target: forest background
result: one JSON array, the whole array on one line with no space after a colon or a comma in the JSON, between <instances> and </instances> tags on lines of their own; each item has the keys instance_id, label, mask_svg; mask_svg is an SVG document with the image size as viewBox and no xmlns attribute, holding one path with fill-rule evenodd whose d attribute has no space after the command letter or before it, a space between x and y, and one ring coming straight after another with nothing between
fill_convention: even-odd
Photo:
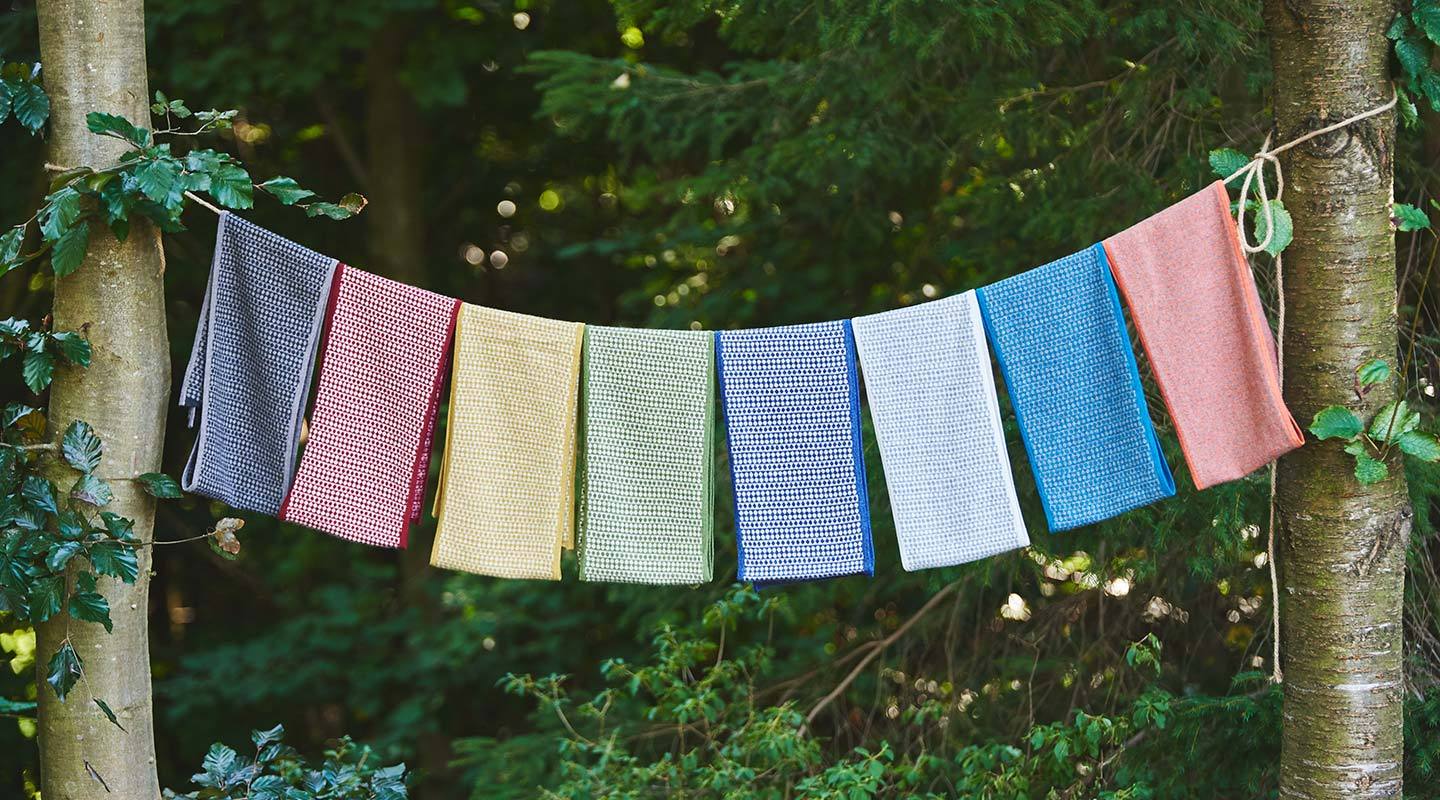
<instances>
[{"instance_id":1,"label":"forest background","mask_svg":"<svg viewBox=\"0 0 1440 800\"><path fill-rule=\"evenodd\" d=\"M1270 127L1270 59L1258 3L1234 0L837 3L578 2L442 0L152 0L146 6L151 86L196 108L240 109L233 128L213 138L258 174L290 174L328 197L361 191L371 205L353 221L316 220L263 199L247 217L340 260L476 303L589 323L713 329L844 318L962 292L1078 250L1201 188L1215 177L1207 153L1222 146L1254 151ZM901 570L873 437L866 431L878 574L758 593L733 585L735 554L727 488L720 484L716 582L684 589L495 580L429 569L429 522L402 554L363 547L247 516L237 560L199 544L157 552L150 617L161 784L182 791L212 742L246 743L249 731L284 723L289 743L311 754L345 733L373 746L383 763L407 762L416 798L691 792L698 796L950 796L1263 797L1276 793L1280 694L1269 685L1271 600L1265 553L1266 475L1196 493L1181 473L1179 497L1078 532L1047 533L1012 418L1006 427L1035 547L965 567L908 574ZM1407 597L1406 796L1440 796L1432 770L1440 751L1430 467L1406 465L1415 509ZM197 208L164 244L173 375L187 359L210 258L215 219ZM1432 414L1436 299L1418 278L1435 238L1424 232L1400 237L1402 346L1417 350L1413 403ZM22 220L46 192L43 140L12 124L0 130L0 220ZM1440 122L1423 102L1398 137L1395 198L1424 208L1436 185ZM0 719L0 796L24 796L37 782L33 718ZM32 633L0 614L0 698L35 699ZM0 280L4 314L38 320L48 312L52 275L20 270ZM162 540L204 534L226 510L189 497L161 505L156 530ZM34 11L20 2L0 16L0 52L11 61L37 61ZM178 475L193 438L176 412L170 414L165 471ZM1153 386L1150 404L1177 474L1184 463ZM5 386L0 401L33 401L23 386ZM1274 293L1260 257L1261 292Z\"/></svg>"}]
</instances>

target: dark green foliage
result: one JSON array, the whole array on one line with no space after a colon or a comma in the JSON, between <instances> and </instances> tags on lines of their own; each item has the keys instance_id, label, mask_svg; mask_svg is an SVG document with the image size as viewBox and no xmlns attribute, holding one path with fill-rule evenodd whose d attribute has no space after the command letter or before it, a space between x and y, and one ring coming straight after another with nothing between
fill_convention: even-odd
<instances>
[{"instance_id":1,"label":"dark green foliage","mask_svg":"<svg viewBox=\"0 0 1440 800\"><path fill-rule=\"evenodd\" d=\"M245 757L223 744L213 744L203 759L202 771L192 776L191 782L200 789L180 795L167 789L163 797L175 800L403 800L408 797L405 766L401 764L388 767L379 766L372 750L345 737L325 751L323 763L313 766L306 763L297 751L283 743L284 729L278 725L270 730L252 732L253 756Z\"/></svg>"}]
</instances>

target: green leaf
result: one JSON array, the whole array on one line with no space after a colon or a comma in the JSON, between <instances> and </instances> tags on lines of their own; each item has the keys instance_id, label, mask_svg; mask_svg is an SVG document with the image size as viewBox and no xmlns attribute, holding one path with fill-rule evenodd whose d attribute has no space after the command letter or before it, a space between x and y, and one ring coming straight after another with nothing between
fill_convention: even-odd
<instances>
[{"instance_id":1,"label":"green leaf","mask_svg":"<svg viewBox=\"0 0 1440 800\"><path fill-rule=\"evenodd\" d=\"M303 188L294 180L288 177L276 177L259 184L262 188L274 196L284 205L292 205L301 200L315 196L314 192Z\"/></svg>"},{"instance_id":2,"label":"green leaf","mask_svg":"<svg viewBox=\"0 0 1440 800\"><path fill-rule=\"evenodd\" d=\"M86 117L87 126L90 131L97 134L116 136L140 148L148 147L151 142L150 131L138 127L122 116L99 112L89 112Z\"/></svg>"},{"instance_id":3,"label":"green leaf","mask_svg":"<svg viewBox=\"0 0 1440 800\"><path fill-rule=\"evenodd\" d=\"M1440 43L1440 6L1433 0L1416 0L1413 7L1411 16L1416 25L1423 31L1428 39L1432 42Z\"/></svg>"},{"instance_id":4,"label":"green leaf","mask_svg":"<svg viewBox=\"0 0 1440 800\"><path fill-rule=\"evenodd\" d=\"M219 165L209 173L211 182L210 193L220 205L235 209L250 209L253 205L253 187L249 173L237 164L226 163Z\"/></svg>"},{"instance_id":5,"label":"green leaf","mask_svg":"<svg viewBox=\"0 0 1440 800\"><path fill-rule=\"evenodd\" d=\"M87 339L79 333L67 331L52 334L50 338L57 344L60 354L71 364L83 367L90 365L92 349Z\"/></svg>"},{"instance_id":6,"label":"green leaf","mask_svg":"<svg viewBox=\"0 0 1440 800\"><path fill-rule=\"evenodd\" d=\"M20 254L25 236L26 227L22 225L13 227L0 236L0 275L3 275L21 264Z\"/></svg>"},{"instance_id":7,"label":"green leaf","mask_svg":"<svg viewBox=\"0 0 1440 800\"><path fill-rule=\"evenodd\" d=\"M68 230L54 245L51 254L51 265L56 277L64 277L74 272L81 265L88 250L89 227L87 222L81 222Z\"/></svg>"},{"instance_id":8,"label":"green leaf","mask_svg":"<svg viewBox=\"0 0 1440 800\"><path fill-rule=\"evenodd\" d=\"M38 213L39 227L44 238L48 241L58 240L81 216L81 194L72 187L66 186L47 195L45 204Z\"/></svg>"},{"instance_id":9,"label":"green leaf","mask_svg":"<svg viewBox=\"0 0 1440 800\"><path fill-rule=\"evenodd\" d=\"M1269 200L1267 204L1273 217L1274 232L1264 250L1273 256L1280 254L1293 241L1293 219L1280 200ZM1255 235L1257 243L1265 240L1270 223L1265 211L1265 207L1259 207L1255 213Z\"/></svg>"},{"instance_id":10,"label":"green leaf","mask_svg":"<svg viewBox=\"0 0 1440 800\"><path fill-rule=\"evenodd\" d=\"M1404 453L1427 462L1435 462L1440 461L1440 443L1432 433L1415 430L1405 432L1397 438L1396 444Z\"/></svg>"},{"instance_id":11,"label":"green leaf","mask_svg":"<svg viewBox=\"0 0 1440 800\"><path fill-rule=\"evenodd\" d=\"M133 535L133 521L112 512L101 512L100 516L109 535L117 540L137 543L138 539Z\"/></svg>"},{"instance_id":12,"label":"green leaf","mask_svg":"<svg viewBox=\"0 0 1440 800\"><path fill-rule=\"evenodd\" d=\"M110 608L105 597L97 592L93 591L77 591L71 594L68 605L68 609L71 616L76 619L103 625L108 633L113 631L113 625L110 615Z\"/></svg>"},{"instance_id":13,"label":"green leaf","mask_svg":"<svg viewBox=\"0 0 1440 800\"><path fill-rule=\"evenodd\" d=\"M252 740L257 749L263 748L268 745L279 741L283 738L284 732L283 725L278 724L271 729L263 731L252 731Z\"/></svg>"},{"instance_id":14,"label":"green leaf","mask_svg":"<svg viewBox=\"0 0 1440 800\"><path fill-rule=\"evenodd\" d=\"M1412 129L1419 125L1419 111L1409 92L1397 85L1396 90L1398 98L1398 108L1403 125L1407 129Z\"/></svg>"},{"instance_id":15,"label":"green leaf","mask_svg":"<svg viewBox=\"0 0 1440 800\"><path fill-rule=\"evenodd\" d=\"M1395 40L1394 51L1407 77L1414 79L1425 71L1428 67L1428 49L1423 39L1413 35L1407 35Z\"/></svg>"},{"instance_id":16,"label":"green leaf","mask_svg":"<svg viewBox=\"0 0 1440 800\"><path fill-rule=\"evenodd\" d=\"M232 774L240 764L236 751L220 743L214 743L202 761L202 767L208 775L213 778L216 786L224 786Z\"/></svg>"},{"instance_id":17,"label":"green leaf","mask_svg":"<svg viewBox=\"0 0 1440 800\"><path fill-rule=\"evenodd\" d=\"M1431 224L1427 214L1421 209L1412 205L1401 203L1395 203L1392 207L1392 222L1400 232L1409 232L1430 228Z\"/></svg>"},{"instance_id":18,"label":"green leaf","mask_svg":"<svg viewBox=\"0 0 1440 800\"><path fill-rule=\"evenodd\" d=\"M47 681L52 687L57 697L63 702L70 691L83 675L83 662L67 638L49 661Z\"/></svg>"},{"instance_id":19,"label":"green leaf","mask_svg":"<svg viewBox=\"0 0 1440 800\"><path fill-rule=\"evenodd\" d=\"M154 497L162 499L177 499L183 497L179 484L171 477L162 473L152 473L140 474L137 479L147 493Z\"/></svg>"},{"instance_id":20,"label":"green leaf","mask_svg":"<svg viewBox=\"0 0 1440 800\"><path fill-rule=\"evenodd\" d=\"M33 134L43 127L50 114L50 101L48 96L40 85L26 80L11 85L10 100L11 110L16 120Z\"/></svg>"},{"instance_id":21,"label":"green leaf","mask_svg":"<svg viewBox=\"0 0 1440 800\"><path fill-rule=\"evenodd\" d=\"M1317 412L1309 428L1310 432L1321 440L1336 438L1343 439L1352 439L1365 429L1362 421L1349 409L1333 404Z\"/></svg>"},{"instance_id":22,"label":"green leaf","mask_svg":"<svg viewBox=\"0 0 1440 800\"><path fill-rule=\"evenodd\" d=\"M0 697L0 715L34 717L38 706L37 702L29 701L18 701L7 698Z\"/></svg>"},{"instance_id":23,"label":"green leaf","mask_svg":"<svg viewBox=\"0 0 1440 800\"><path fill-rule=\"evenodd\" d=\"M354 193L343 196L339 203L318 202L304 206L308 217L324 216L336 220L347 219L356 215L369 203L364 196Z\"/></svg>"},{"instance_id":24,"label":"green leaf","mask_svg":"<svg viewBox=\"0 0 1440 800\"><path fill-rule=\"evenodd\" d=\"M12 82L8 80L0 80L0 123L3 123L10 113L11 108Z\"/></svg>"},{"instance_id":25,"label":"green leaf","mask_svg":"<svg viewBox=\"0 0 1440 800\"><path fill-rule=\"evenodd\" d=\"M22 487L22 496L30 505L39 510L51 514L59 513L53 484L41 476L32 474L26 477Z\"/></svg>"},{"instance_id":26,"label":"green leaf","mask_svg":"<svg viewBox=\"0 0 1440 800\"><path fill-rule=\"evenodd\" d=\"M43 622L61 613L66 581L64 575L52 575L35 580L31 585L29 598L30 604L30 622Z\"/></svg>"},{"instance_id":27,"label":"green leaf","mask_svg":"<svg viewBox=\"0 0 1440 800\"><path fill-rule=\"evenodd\" d=\"M1357 455L1354 473L1361 484L1368 485L1379 482L1387 478L1389 474L1388 468L1383 462L1379 461L1367 454Z\"/></svg>"},{"instance_id":28,"label":"green leaf","mask_svg":"<svg viewBox=\"0 0 1440 800\"><path fill-rule=\"evenodd\" d=\"M1250 157L1239 151L1231 148L1222 148L1209 151L1209 163L1213 172L1217 177L1228 178L1239 170L1245 167L1251 161Z\"/></svg>"},{"instance_id":29,"label":"green leaf","mask_svg":"<svg viewBox=\"0 0 1440 800\"><path fill-rule=\"evenodd\" d=\"M77 480L70 492L70 498L98 507L103 507L113 500L113 494L108 484L93 474L86 473Z\"/></svg>"},{"instance_id":30,"label":"green leaf","mask_svg":"<svg viewBox=\"0 0 1440 800\"><path fill-rule=\"evenodd\" d=\"M68 426L62 438L62 452L67 462L77 470L87 473L93 472L99 466L103 452L102 443L92 427L82 420L76 420Z\"/></svg>"},{"instance_id":31,"label":"green leaf","mask_svg":"<svg viewBox=\"0 0 1440 800\"><path fill-rule=\"evenodd\" d=\"M52 546L46 557L45 564L53 573L62 573L71 559L83 549L82 545L75 541L62 541Z\"/></svg>"},{"instance_id":32,"label":"green leaf","mask_svg":"<svg viewBox=\"0 0 1440 800\"><path fill-rule=\"evenodd\" d=\"M33 392L37 394L50 384L53 374L53 356L47 352L32 350L27 350L22 363L22 376L26 385Z\"/></svg>"},{"instance_id":33,"label":"green leaf","mask_svg":"<svg viewBox=\"0 0 1440 800\"><path fill-rule=\"evenodd\" d=\"M80 513L72 509L62 509L59 514L57 527L60 537L65 540L78 542L83 539L88 531L88 523Z\"/></svg>"},{"instance_id":34,"label":"green leaf","mask_svg":"<svg viewBox=\"0 0 1440 800\"><path fill-rule=\"evenodd\" d=\"M138 559L133 546L120 542L106 541L91 546L88 557L92 567L96 573L119 579L126 584L133 584L138 577Z\"/></svg>"},{"instance_id":35,"label":"green leaf","mask_svg":"<svg viewBox=\"0 0 1440 800\"><path fill-rule=\"evenodd\" d=\"M1357 379L1362 386L1366 386L1381 383L1389 380L1391 373L1387 360L1377 358L1367 362L1357 369L1356 373Z\"/></svg>"},{"instance_id":36,"label":"green leaf","mask_svg":"<svg viewBox=\"0 0 1440 800\"><path fill-rule=\"evenodd\" d=\"M1377 440L1393 443L1403 434L1419 427L1420 419L1418 414L1409 410L1408 406L1403 399L1384 405L1373 419L1370 426L1370 435Z\"/></svg>"},{"instance_id":37,"label":"green leaf","mask_svg":"<svg viewBox=\"0 0 1440 800\"><path fill-rule=\"evenodd\" d=\"M119 721L116 715L110 707L102 700L98 698L92 698L96 704L109 721L122 731L129 733Z\"/></svg>"},{"instance_id":38,"label":"green leaf","mask_svg":"<svg viewBox=\"0 0 1440 800\"><path fill-rule=\"evenodd\" d=\"M1405 36L1411 29L1411 24L1408 16L1402 13L1397 15L1392 21L1386 32L1386 36L1393 41L1397 41Z\"/></svg>"},{"instance_id":39,"label":"green leaf","mask_svg":"<svg viewBox=\"0 0 1440 800\"><path fill-rule=\"evenodd\" d=\"M133 172L136 185L147 198L156 203L166 207L172 207L178 205L185 189L182 179L182 164L174 159L160 158L148 162Z\"/></svg>"}]
</instances>

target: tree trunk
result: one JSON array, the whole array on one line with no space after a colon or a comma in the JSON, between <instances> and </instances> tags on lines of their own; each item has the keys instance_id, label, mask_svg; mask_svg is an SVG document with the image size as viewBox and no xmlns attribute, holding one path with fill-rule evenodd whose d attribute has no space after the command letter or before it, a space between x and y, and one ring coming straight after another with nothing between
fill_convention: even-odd
<instances>
[{"instance_id":1,"label":"tree trunk","mask_svg":"<svg viewBox=\"0 0 1440 800\"><path fill-rule=\"evenodd\" d=\"M1402 615L1407 498L1398 463L1392 465L1392 478L1367 487L1355 480L1352 460L1333 442L1312 443L1280 461L1279 506L1284 535L1283 559L1284 722L1280 797L1285 798L1400 798L1402 786ZM1389 220L1392 197L1394 116L1388 113L1303 144L1282 156L1286 181L1285 202L1294 219L1294 242L1285 253L1287 311L1285 397L1296 416L1306 423L1324 405L1356 403L1353 386L1356 367L1377 356L1394 363L1397 341L1394 235ZM1395 13L1392 0L1267 0L1265 12L1272 45L1277 141L1282 142L1389 101L1387 27ZM1394 396L1391 386L1377 387L1362 404L1365 417Z\"/></svg>"},{"instance_id":2,"label":"tree trunk","mask_svg":"<svg viewBox=\"0 0 1440 800\"><path fill-rule=\"evenodd\" d=\"M169 354L163 298L164 259L157 230L137 220L123 245L112 238L102 226L94 226L86 262L73 274L55 283L54 327L85 331L94 347L91 367L59 369L51 390L50 419L53 430L62 430L75 418L90 422L106 446L100 475L110 481L116 498L108 509L134 520L134 534L147 541L153 537L154 503L130 477L159 469L169 388ZM41 670L67 635L84 662L84 677L64 704L40 680L39 737L43 794L46 800L91 800L102 797L146 800L160 796L155 761L147 622L150 552L141 548L139 580L131 587L103 577L99 585L109 602L115 630L108 635L102 627L61 616L38 627ZM125 145L87 132L84 116L91 111L115 112L141 124L149 122L143 0L38 0L38 17L44 82L53 102L49 156L56 164L102 166L114 163ZM110 724L90 698L100 698L114 710L125 730Z\"/></svg>"}]
</instances>

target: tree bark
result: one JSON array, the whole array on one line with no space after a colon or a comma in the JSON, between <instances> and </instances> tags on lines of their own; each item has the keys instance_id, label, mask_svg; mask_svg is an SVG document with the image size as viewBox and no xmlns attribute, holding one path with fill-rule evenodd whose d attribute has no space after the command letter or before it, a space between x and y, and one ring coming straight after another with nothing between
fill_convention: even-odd
<instances>
[{"instance_id":1,"label":"tree bark","mask_svg":"<svg viewBox=\"0 0 1440 800\"><path fill-rule=\"evenodd\" d=\"M55 282L54 327L87 332L93 348L92 364L86 369L61 368L51 388L50 423L57 432L77 418L90 422L106 448L99 474L110 481L116 498L108 509L133 520L135 534L148 542L153 534L154 503L131 477L160 468L169 381L169 353L163 297L164 260L158 231L138 220L124 243L117 242L102 226L92 226L89 255L76 273ZM99 585L109 602L115 630L108 634L101 626L61 617L38 626L40 669L67 636L84 662L84 678L62 704L41 680L39 723L42 792L46 800L92 800L101 796L141 800L160 796L155 761L147 621L150 548L140 548L140 578L130 587L110 578L100 578ZM56 164L104 166L115 162L125 145L87 132L85 115L93 110L117 113L144 125L149 120L143 0L39 0L37 9L45 86L52 99L50 158ZM90 698L100 698L114 710L125 730L110 724Z\"/></svg>"},{"instance_id":2,"label":"tree bark","mask_svg":"<svg viewBox=\"0 0 1440 800\"><path fill-rule=\"evenodd\" d=\"M1312 443L1281 460L1278 490L1283 533L1284 707L1280 797L1285 798L1400 798L1402 788L1402 616L1407 496L1398 461L1389 479L1367 487L1355 480L1352 459L1334 442ZM1394 115L1388 113L1303 144L1282 156L1286 182L1285 201L1294 218L1295 240L1285 253L1286 285L1285 397L1296 416L1306 422L1324 405L1357 403L1353 388L1355 368L1373 357L1395 362L1397 337L1394 235L1389 221L1393 174ZM1282 142L1389 101L1388 42L1384 33L1396 10L1391 0L1266 0L1265 13L1272 49L1277 141ZM1363 402L1363 418L1394 397L1392 387L1377 387Z\"/></svg>"}]
</instances>

